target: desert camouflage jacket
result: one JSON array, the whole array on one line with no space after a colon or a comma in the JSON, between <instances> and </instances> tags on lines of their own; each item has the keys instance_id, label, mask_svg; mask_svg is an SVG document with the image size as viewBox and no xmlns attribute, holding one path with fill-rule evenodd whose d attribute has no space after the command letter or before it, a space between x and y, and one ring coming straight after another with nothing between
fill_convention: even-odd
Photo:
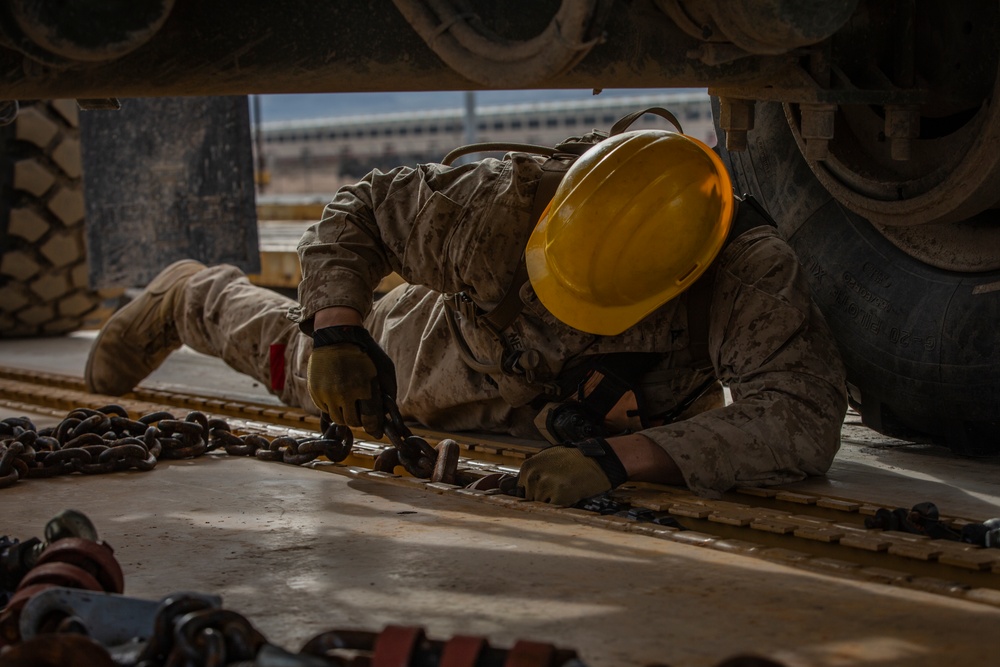
<instances>
[{"instance_id":1,"label":"desert camouflage jacket","mask_svg":"<svg viewBox=\"0 0 1000 667\"><path fill-rule=\"evenodd\" d=\"M546 311L526 283L520 293L526 306L511 328L523 347L540 352L539 379L531 383L522 375L498 373L485 377L456 362L455 341L444 322L445 297L460 293L487 310L503 296L518 265L533 225L532 204L542 168L539 157L515 153L458 167L427 165L372 173L358 184L341 189L326 209L323 219L308 229L298 247L303 272L298 307L291 315L307 332L313 315L323 307L348 306L366 315L369 328L397 364L403 413L434 427L501 430L524 435L524 414L537 411L540 381L558 377L566 366L590 355L623 352L652 352L657 360L643 380L642 391L657 412L667 409L712 375L731 388L732 404L641 432L662 446L678 465L692 489L703 492L722 491L733 486L783 483L826 472L839 446L839 431L846 407L845 374L836 345L809 293L805 278L792 250L771 227L759 227L737 237L718 256L708 327L710 368L695 369L689 349L687 294L667 304L619 336L593 336L565 326ZM490 361L500 355L497 341L466 318L457 323L475 358ZM382 278L394 270L408 282L373 307L373 290Z\"/></svg>"}]
</instances>

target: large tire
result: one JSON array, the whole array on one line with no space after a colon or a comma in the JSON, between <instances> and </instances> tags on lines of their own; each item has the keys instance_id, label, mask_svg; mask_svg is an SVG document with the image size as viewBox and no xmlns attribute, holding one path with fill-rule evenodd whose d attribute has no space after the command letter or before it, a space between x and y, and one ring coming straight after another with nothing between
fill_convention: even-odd
<instances>
[{"instance_id":1,"label":"large tire","mask_svg":"<svg viewBox=\"0 0 1000 667\"><path fill-rule=\"evenodd\" d=\"M58 335L98 323L106 314L100 294L89 289L84 228L84 207L77 108L74 100L23 103L15 122L0 129L0 338Z\"/></svg>"},{"instance_id":2,"label":"large tire","mask_svg":"<svg viewBox=\"0 0 1000 667\"><path fill-rule=\"evenodd\" d=\"M1000 454L1000 272L962 273L935 268L912 258L888 241L865 219L845 209L818 183L796 144L780 103L757 104L755 129L750 133L748 151L733 154L719 148L733 175L737 189L757 196L774 216L783 235L795 249L806 272L814 296L838 340L847 367L851 401L871 428L892 436L947 445L959 453L976 456ZM1000 211L994 210L976 216L977 225L1000 225Z\"/></svg>"}]
</instances>

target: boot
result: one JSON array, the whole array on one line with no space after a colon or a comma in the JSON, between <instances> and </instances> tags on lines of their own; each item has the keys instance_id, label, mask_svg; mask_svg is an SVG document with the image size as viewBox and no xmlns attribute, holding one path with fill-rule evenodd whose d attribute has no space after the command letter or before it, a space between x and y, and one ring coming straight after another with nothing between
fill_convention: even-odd
<instances>
[{"instance_id":1,"label":"boot","mask_svg":"<svg viewBox=\"0 0 1000 667\"><path fill-rule=\"evenodd\" d=\"M85 383L90 392L119 396L131 391L137 384L160 366L170 353L182 345L175 321L176 308L184 287L190 277L206 267L195 260L181 260L170 265L151 281L140 295L118 311L105 323L91 350L85 368Z\"/></svg>"}]
</instances>

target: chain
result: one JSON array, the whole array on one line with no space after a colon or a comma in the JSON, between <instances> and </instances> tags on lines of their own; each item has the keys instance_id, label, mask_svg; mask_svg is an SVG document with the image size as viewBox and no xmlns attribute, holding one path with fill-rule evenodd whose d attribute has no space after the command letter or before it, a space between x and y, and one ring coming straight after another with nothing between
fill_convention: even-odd
<instances>
[{"instance_id":1,"label":"chain","mask_svg":"<svg viewBox=\"0 0 1000 667\"><path fill-rule=\"evenodd\" d=\"M519 665L525 667L586 667L574 651L545 643L520 640L508 649L494 647L483 637L458 636L445 640L429 639L421 627L389 626L380 632L346 629L330 629L307 641L297 654L273 644L244 616L234 611L215 606L203 597L178 594L162 600L157 611L151 636L134 640L119 647L105 646L94 640L85 646L88 628L72 616L66 617L46 634L13 645L4 656L18 660L17 665L58 664L129 667L221 667L225 665L255 665L261 667L326 667L454 664L469 667L485 667L491 665ZM87 647L89 662L66 662L64 657ZM58 656L64 661L53 661Z\"/></svg>"},{"instance_id":2,"label":"chain","mask_svg":"<svg viewBox=\"0 0 1000 667\"><path fill-rule=\"evenodd\" d=\"M898 508L891 510L884 508L878 508L873 516L865 517L865 528L902 532L920 535L931 538L974 544L986 548L1000 548L1000 518L995 518L979 523L966 523L959 525L941 518L937 506L932 502L923 502L915 505L910 509Z\"/></svg>"},{"instance_id":3,"label":"chain","mask_svg":"<svg viewBox=\"0 0 1000 667\"><path fill-rule=\"evenodd\" d=\"M135 660L136 667L157 667L161 665L203 665L208 666L223 665L238 661L253 660L267 640L246 618L236 612L215 607L203 598L182 595L170 596L162 602L154 623L154 632Z\"/></svg>"},{"instance_id":4,"label":"chain","mask_svg":"<svg viewBox=\"0 0 1000 667\"><path fill-rule=\"evenodd\" d=\"M9 487L21 479L49 477L74 473L97 474L128 470L148 471L154 468L158 460L194 458L215 450L222 450L233 456L252 456L259 459L302 465L324 456L333 462L343 461L351 452L354 437L348 427L334 424L325 429L321 436L300 438L280 436L271 440L257 434L235 435L226 421L208 417L199 411L191 412L182 420L167 412L153 412L133 421L125 409L118 405L109 405L99 409L77 408L70 412L58 425L40 430L25 416L0 420L0 488Z\"/></svg>"},{"instance_id":5,"label":"chain","mask_svg":"<svg viewBox=\"0 0 1000 667\"><path fill-rule=\"evenodd\" d=\"M377 457L374 466L375 470L383 472L393 472L396 466L400 465L410 474L418 478L451 484L457 484L457 470L459 459L459 446L454 440L444 439L434 448L426 440L413 434L405 423L395 402L390 396L386 395L383 400L388 407L389 418L385 424L385 433L393 447L385 450Z\"/></svg>"}]
</instances>

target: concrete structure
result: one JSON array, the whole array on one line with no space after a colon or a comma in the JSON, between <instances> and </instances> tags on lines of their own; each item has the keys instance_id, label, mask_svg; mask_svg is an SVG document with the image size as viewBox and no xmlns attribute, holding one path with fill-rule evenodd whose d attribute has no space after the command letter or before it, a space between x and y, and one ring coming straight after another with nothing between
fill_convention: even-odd
<instances>
[{"instance_id":1,"label":"concrete structure","mask_svg":"<svg viewBox=\"0 0 1000 667\"><path fill-rule=\"evenodd\" d=\"M678 117L686 133L713 145L716 141L709 96L704 92L688 93L671 92L635 97L595 97L591 100L547 102L480 107L471 118L463 108L428 111L401 111L389 114L262 123L262 146L271 181L264 189L265 193L332 192L343 183L359 178L374 168L386 170L402 165L439 161L454 148L471 142L512 142L551 145L596 128L606 130L619 118L638 109L657 106L666 108ZM672 129L667 121L648 113L632 126L636 129L660 128Z\"/></svg>"}]
</instances>

